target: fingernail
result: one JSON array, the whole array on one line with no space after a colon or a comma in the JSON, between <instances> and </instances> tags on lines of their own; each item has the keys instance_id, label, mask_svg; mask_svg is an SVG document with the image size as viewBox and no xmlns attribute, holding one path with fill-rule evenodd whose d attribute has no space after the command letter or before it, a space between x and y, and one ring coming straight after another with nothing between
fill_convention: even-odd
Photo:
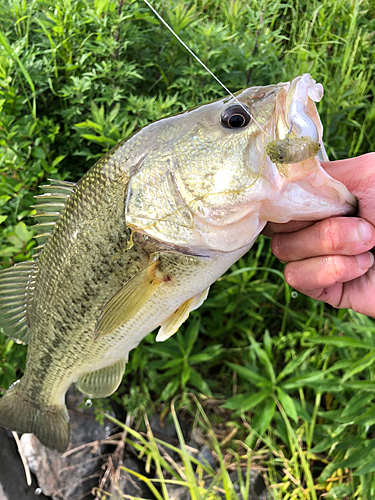
<instances>
[{"instance_id":1,"label":"fingernail","mask_svg":"<svg viewBox=\"0 0 375 500\"><path fill-rule=\"evenodd\" d=\"M373 231L371 225L367 222L363 220L359 220L358 225L358 231L360 239L363 244L369 244L372 239L373 233Z\"/></svg>"},{"instance_id":2,"label":"fingernail","mask_svg":"<svg viewBox=\"0 0 375 500\"><path fill-rule=\"evenodd\" d=\"M366 252L366 253L358 255L356 257L358 265L361 269L367 269L371 267L374 263L374 254L371 252Z\"/></svg>"}]
</instances>

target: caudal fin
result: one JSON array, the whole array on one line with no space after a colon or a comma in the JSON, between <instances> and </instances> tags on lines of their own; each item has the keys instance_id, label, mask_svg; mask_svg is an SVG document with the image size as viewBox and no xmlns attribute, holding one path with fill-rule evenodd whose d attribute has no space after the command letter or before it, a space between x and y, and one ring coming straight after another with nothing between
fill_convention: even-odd
<instances>
[{"instance_id":1,"label":"caudal fin","mask_svg":"<svg viewBox=\"0 0 375 500\"><path fill-rule=\"evenodd\" d=\"M69 442L69 417L67 409L65 405L41 406L27 399L22 393L20 386L21 384L16 383L12 386L9 389L0 400L0 425L13 430L24 433L34 433L41 443L49 448L62 452L67 449Z\"/></svg>"}]
</instances>

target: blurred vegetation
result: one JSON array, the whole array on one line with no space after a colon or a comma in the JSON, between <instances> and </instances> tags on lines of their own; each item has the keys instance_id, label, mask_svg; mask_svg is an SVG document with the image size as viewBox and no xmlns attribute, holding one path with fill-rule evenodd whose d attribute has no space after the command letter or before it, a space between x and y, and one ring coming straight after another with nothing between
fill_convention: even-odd
<instances>
[{"instance_id":1,"label":"blurred vegetation","mask_svg":"<svg viewBox=\"0 0 375 500\"><path fill-rule=\"evenodd\" d=\"M282 278L282 267L269 251L267 239L261 236L251 252L214 285L208 299L175 336L162 344L155 344L153 333L131 354L124 384L113 398L135 414L154 402L167 413L172 398L180 394L179 405L193 410L189 393L197 394L208 412L213 426L226 424L229 432L236 428L236 441L226 442L234 457L244 445L251 459L260 453L275 499L371 499L375 497L375 380L375 325L370 319L351 312L337 311L291 291ZM0 259L3 266L31 258L33 245L30 215L38 185L50 177L74 181L115 144L152 121L223 96L222 89L155 18L143 1L121 0L2 0L0 4ZM168 0L152 2L156 9L232 92L248 86L276 83L308 71L325 87L325 96L318 107L325 129L325 141L331 160L362 154L375 149L375 3L371 0ZM26 348L0 336L0 387L4 389L23 373Z\"/></svg>"}]
</instances>

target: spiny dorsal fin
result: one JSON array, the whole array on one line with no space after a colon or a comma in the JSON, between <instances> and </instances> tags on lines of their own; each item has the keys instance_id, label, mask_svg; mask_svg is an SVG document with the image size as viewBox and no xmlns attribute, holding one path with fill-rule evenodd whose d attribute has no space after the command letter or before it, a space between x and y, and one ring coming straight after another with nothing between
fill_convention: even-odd
<instances>
[{"instance_id":1,"label":"spiny dorsal fin","mask_svg":"<svg viewBox=\"0 0 375 500\"><path fill-rule=\"evenodd\" d=\"M39 245L34 250L41 250L62 210L69 197L76 187L77 185L71 182L49 179L51 183L50 185L44 185L39 187L44 191L44 194L35 196L38 202L37 204L32 206L37 212L31 216L37 219L38 223L33 226L38 230L38 234L35 237Z\"/></svg>"},{"instance_id":2,"label":"spiny dorsal fin","mask_svg":"<svg viewBox=\"0 0 375 500\"><path fill-rule=\"evenodd\" d=\"M39 186L45 193L47 192L56 193L60 192L67 193L72 192L77 185L76 183L72 182L54 179L48 179L48 180L52 184L46 185Z\"/></svg>"},{"instance_id":3,"label":"spiny dorsal fin","mask_svg":"<svg viewBox=\"0 0 375 500\"><path fill-rule=\"evenodd\" d=\"M27 344L28 340L27 307L27 300L30 299L30 293L33 285L32 278L32 272L34 265L34 260L17 264L0 272L0 328L2 328L5 334L14 340L18 343Z\"/></svg>"},{"instance_id":4,"label":"spiny dorsal fin","mask_svg":"<svg viewBox=\"0 0 375 500\"><path fill-rule=\"evenodd\" d=\"M36 209L36 213L31 217L35 217L40 223L56 221L61 211L70 195L74 190L77 185L74 183L64 181L49 179L51 183L50 185L44 185L39 187L45 192L41 195L34 196L38 200L38 204L31 206Z\"/></svg>"}]
</instances>

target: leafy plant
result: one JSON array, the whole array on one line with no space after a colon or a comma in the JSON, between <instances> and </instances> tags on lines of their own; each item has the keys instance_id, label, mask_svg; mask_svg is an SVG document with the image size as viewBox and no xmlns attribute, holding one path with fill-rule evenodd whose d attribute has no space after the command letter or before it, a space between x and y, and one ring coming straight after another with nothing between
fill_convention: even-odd
<instances>
[{"instance_id":1,"label":"leafy plant","mask_svg":"<svg viewBox=\"0 0 375 500\"><path fill-rule=\"evenodd\" d=\"M191 500L217 500L224 498L231 500L248 499L253 497L250 480L252 452L247 448L245 456L233 452L224 457L221 445L205 411L197 400L193 398L193 404L196 408L197 418L206 431L207 441L217 458L219 466L216 470L195 450L186 444L185 440L173 402L171 407L173 422L178 436L179 446L174 446L155 437L146 416L144 418L146 432L140 432L110 416L106 416L126 432L125 443L137 452L140 459L146 458L146 472L154 471L154 477L150 477L127 468L121 468L126 472L144 482L148 487L157 500L170 500L167 485L175 485L190 493ZM98 490L96 494L101 494L103 500L108 498L106 492ZM123 493L122 498L135 498ZM229 472L229 468L237 472L235 476Z\"/></svg>"},{"instance_id":2,"label":"leafy plant","mask_svg":"<svg viewBox=\"0 0 375 500\"><path fill-rule=\"evenodd\" d=\"M193 393L207 406L214 434L224 427L236 433L236 442L228 440L234 462L256 451L268 473L271 495L282 500L320 498L368 500L375 496L374 461L374 321L348 311L336 311L290 290L283 279L281 264L271 255L266 238L260 237L253 249L213 286L208 299L172 339L157 345L152 333L130 356L126 377L115 399L135 414L144 408L151 412L153 402L168 412L174 397L179 394L178 406L197 411L188 393ZM0 3L0 211L1 262L4 267L32 257L33 245L30 215L39 184L51 177L74 181L116 143L152 121L224 96L224 91L159 22L143 2L108 0L5 0ZM371 0L193 0L160 0L152 3L175 30L232 92L251 85L269 85L308 72L325 86L325 97L319 104L328 154L334 159L366 153L375 147L375 47L372 40L375 29L375 6ZM4 389L23 374L26 349L0 335L0 387ZM227 481L227 495L233 495L224 468L214 486ZM159 467L180 481L182 476L159 460ZM155 445L144 443L149 457L156 456ZM190 483L193 495L204 490L200 483ZM190 467L180 443L186 471ZM201 425L211 433L201 412Z\"/></svg>"}]
</instances>

